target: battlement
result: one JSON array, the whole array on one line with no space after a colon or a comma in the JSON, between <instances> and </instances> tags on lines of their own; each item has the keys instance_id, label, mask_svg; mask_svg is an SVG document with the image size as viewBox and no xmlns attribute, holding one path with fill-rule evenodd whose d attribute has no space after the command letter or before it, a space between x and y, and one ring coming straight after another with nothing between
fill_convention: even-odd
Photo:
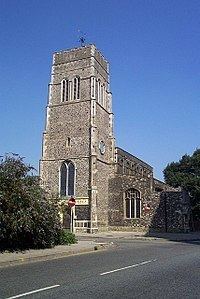
<instances>
[{"instance_id":1,"label":"battlement","mask_svg":"<svg viewBox=\"0 0 200 299\"><path fill-rule=\"evenodd\" d=\"M85 59L87 59L93 57L102 67L108 74L109 70L109 65L107 61L104 57L96 47L95 45L86 45L88 46L84 46L67 50L64 50L59 52L55 52L53 56L53 64L54 66L80 60Z\"/></svg>"}]
</instances>

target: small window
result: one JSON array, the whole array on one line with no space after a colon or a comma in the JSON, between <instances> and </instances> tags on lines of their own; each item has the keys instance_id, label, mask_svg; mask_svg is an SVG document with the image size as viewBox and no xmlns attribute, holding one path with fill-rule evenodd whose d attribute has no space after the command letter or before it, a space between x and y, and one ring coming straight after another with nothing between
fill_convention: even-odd
<instances>
[{"instance_id":1,"label":"small window","mask_svg":"<svg viewBox=\"0 0 200 299\"><path fill-rule=\"evenodd\" d=\"M68 137L66 143L66 147L70 147L71 145L71 141L70 137Z\"/></svg>"},{"instance_id":2,"label":"small window","mask_svg":"<svg viewBox=\"0 0 200 299\"><path fill-rule=\"evenodd\" d=\"M134 189L130 189L125 192L125 217L130 219L135 218L140 218L141 216L141 202L140 193L138 190Z\"/></svg>"}]
</instances>

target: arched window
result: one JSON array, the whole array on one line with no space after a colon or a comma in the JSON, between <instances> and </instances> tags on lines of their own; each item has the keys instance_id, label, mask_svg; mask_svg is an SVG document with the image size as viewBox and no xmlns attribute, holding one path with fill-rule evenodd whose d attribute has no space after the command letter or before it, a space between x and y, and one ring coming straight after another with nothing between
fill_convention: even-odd
<instances>
[{"instance_id":1,"label":"arched window","mask_svg":"<svg viewBox=\"0 0 200 299\"><path fill-rule=\"evenodd\" d=\"M68 162L63 162L60 168L60 196L74 196L75 194L75 168L74 164L70 161L66 161Z\"/></svg>"},{"instance_id":2,"label":"arched window","mask_svg":"<svg viewBox=\"0 0 200 299\"><path fill-rule=\"evenodd\" d=\"M96 98L98 102L99 103L100 103L101 91L101 84L99 78L96 82Z\"/></svg>"},{"instance_id":3,"label":"arched window","mask_svg":"<svg viewBox=\"0 0 200 299\"><path fill-rule=\"evenodd\" d=\"M103 83L102 87L102 91L101 93L102 99L102 105L105 109L105 87Z\"/></svg>"},{"instance_id":4,"label":"arched window","mask_svg":"<svg viewBox=\"0 0 200 299\"><path fill-rule=\"evenodd\" d=\"M125 217L128 218L140 218L141 216L141 202L140 193L138 190L134 189L130 189L125 192Z\"/></svg>"},{"instance_id":5,"label":"arched window","mask_svg":"<svg viewBox=\"0 0 200 299\"><path fill-rule=\"evenodd\" d=\"M61 82L61 101L64 102L69 100L69 81L65 79L64 78Z\"/></svg>"},{"instance_id":6,"label":"arched window","mask_svg":"<svg viewBox=\"0 0 200 299\"><path fill-rule=\"evenodd\" d=\"M91 98L94 99L95 99L96 91L96 83L95 85L96 81L95 77L91 77Z\"/></svg>"},{"instance_id":7,"label":"arched window","mask_svg":"<svg viewBox=\"0 0 200 299\"><path fill-rule=\"evenodd\" d=\"M80 98L80 76L79 78L78 76L74 78L74 100L79 100Z\"/></svg>"},{"instance_id":8,"label":"arched window","mask_svg":"<svg viewBox=\"0 0 200 299\"><path fill-rule=\"evenodd\" d=\"M67 185L68 189L67 187L68 191L68 195L74 195L74 190L75 174L75 169L74 164L70 162L68 165L68 187Z\"/></svg>"},{"instance_id":9,"label":"arched window","mask_svg":"<svg viewBox=\"0 0 200 299\"><path fill-rule=\"evenodd\" d=\"M60 170L60 194L61 196L65 196L66 194L67 177L67 165L64 163L62 163Z\"/></svg>"}]
</instances>

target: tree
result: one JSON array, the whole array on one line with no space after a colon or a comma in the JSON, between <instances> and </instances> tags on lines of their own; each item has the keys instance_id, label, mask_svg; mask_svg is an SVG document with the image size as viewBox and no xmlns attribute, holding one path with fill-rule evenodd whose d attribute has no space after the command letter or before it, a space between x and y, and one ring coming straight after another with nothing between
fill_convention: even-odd
<instances>
[{"instance_id":1,"label":"tree","mask_svg":"<svg viewBox=\"0 0 200 299\"><path fill-rule=\"evenodd\" d=\"M179 162L173 162L167 165L167 167L163 170L164 174L165 182L170 185L174 187L181 187L188 191L191 199L192 213L195 221L200 219L200 149L196 149L191 156L187 155L182 156Z\"/></svg>"},{"instance_id":2,"label":"tree","mask_svg":"<svg viewBox=\"0 0 200 299\"><path fill-rule=\"evenodd\" d=\"M57 201L51 199L47 199L45 194L39 184L39 178L30 173L34 168L25 164L20 156L16 155L6 155L0 162L0 250L11 249L44 248L53 246L60 242L59 241L62 231L59 214L59 207Z\"/></svg>"}]
</instances>

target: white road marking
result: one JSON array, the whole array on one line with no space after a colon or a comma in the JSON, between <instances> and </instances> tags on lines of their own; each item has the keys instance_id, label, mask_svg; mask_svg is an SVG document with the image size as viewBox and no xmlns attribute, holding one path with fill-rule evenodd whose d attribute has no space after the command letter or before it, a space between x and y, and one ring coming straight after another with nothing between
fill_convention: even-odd
<instances>
[{"instance_id":1,"label":"white road marking","mask_svg":"<svg viewBox=\"0 0 200 299\"><path fill-rule=\"evenodd\" d=\"M43 291L58 287L61 285L54 285L52 286L51 286L35 290L25 293L24 293L14 296L6 298L7 299L11 299L23 297L28 295Z\"/></svg>"},{"instance_id":2,"label":"white road marking","mask_svg":"<svg viewBox=\"0 0 200 299\"><path fill-rule=\"evenodd\" d=\"M132 265L117 269L106 272L100 274L101 276L116 272L124 270L131 268L132 268L148 264L148 263L155 262L156 260L155 258L154 260L150 260L146 261L136 264Z\"/></svg>"}]
</instances>

